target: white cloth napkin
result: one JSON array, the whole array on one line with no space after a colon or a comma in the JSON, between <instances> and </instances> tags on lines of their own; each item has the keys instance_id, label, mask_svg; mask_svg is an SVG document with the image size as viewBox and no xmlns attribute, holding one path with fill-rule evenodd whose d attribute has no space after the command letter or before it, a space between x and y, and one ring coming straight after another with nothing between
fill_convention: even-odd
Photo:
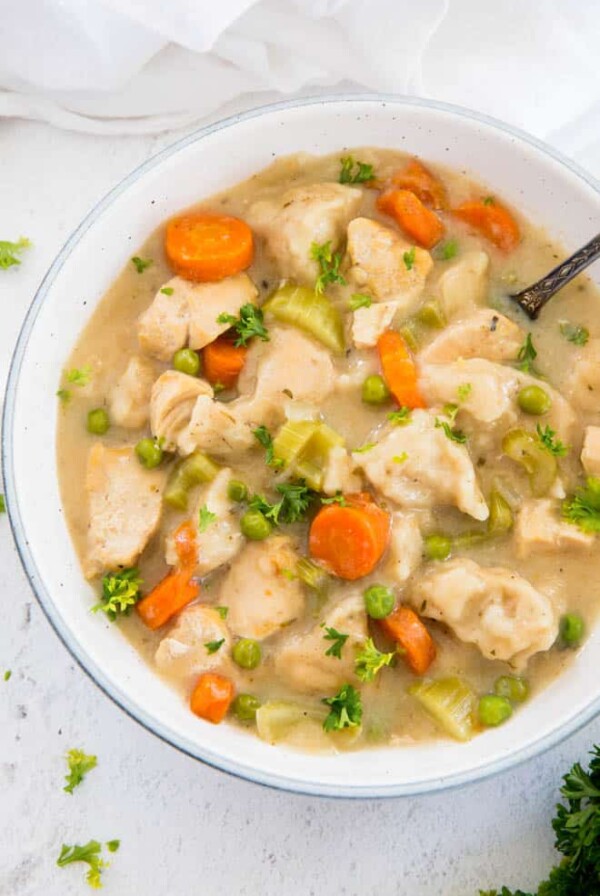
<instances>
[{"instance_id":1,"label":"white cloth napkin","mask_svg":"<svg viewBox=\"0 0 600 896\"><path fill-rule=\"evenodd\" d=\"M0 115L44 120L63 128L110 134L151 133L188 126L249 93L256 99L315 92L329 86L337 90L362 89L421 95L457 103L503 118L550 141L600 173L600 83L597 56L600 33L600 4L595 0L503 0L502 4L472 0L211 0L13 0L0 25Z\"/></svg>"}]
</instances>

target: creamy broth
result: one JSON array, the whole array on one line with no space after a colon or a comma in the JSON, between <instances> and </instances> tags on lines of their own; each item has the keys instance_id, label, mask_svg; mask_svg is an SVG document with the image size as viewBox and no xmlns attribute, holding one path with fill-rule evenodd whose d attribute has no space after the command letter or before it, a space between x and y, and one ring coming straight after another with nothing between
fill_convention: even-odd
<instances>
[{"instance_id":1,"label":"creamy broth","mask_svg":"<svg viewBox=\"0 0 600 896\"><path fill-rule=\"evenodd\" d=\"M139 353L136 321L173 274L164 255L164 227L160 227L136 253L153 263L141 274L129 263L102 299L66 362L65 369L92 367L91 381L83 387L60 383L72 393L59 415L57 450L62 501L74 543L83 563L88 548L89 510L85 487L88 452L96 441L108 446L134 445L150 433L148 425L137 430L112 426L103 437L86 432L85 417L91 408L103 407L132 356ZM236 691L254 694L260 701L289 700L308 706L309 722L294 726L286 741L302 748L325 750L405 743L445 735L407 690L417 679L399 656L392 667L381 670L372 683L353 682L362 695L363 725L332 737L323 732L319 717L327 711L320 701L334 692L300 694L276 674L274 659L282 643L313 628L346 593L360 593L374 583L390 584L401 603L419 578L444 562L425 560L402 587L387 577L383 560L369 575L351 583L333 576L325 602L305 588L306 609L299 618L262 641L262 663L252 671L235 668ZM547 236L554 222L530 222L516 214L523 239L514 251L506 254L448 214L442 214L446 230L443 241L457 240L457 257L444 261L433 248L434 267L428 276L422 301L439 298L439 279L470 250L484 250L490 258L488 304L533 334L541 387L547 382L560 392L585 349L566 340L559 327L564 319L588 328L592 341L598 333L598 291L586 277L576 278L546 309L533 326L505 297L548 271L566 253ZM550 599L557 617L566 611L580 613L589 626L595 618L600 595L600 558L595 548L516 555L514 533L453 551L453 558L469 557L482 567L504 567L519 574ZM339 181L339 154L317 158L303 155L282 159L246 181L191 208L246 218L255 201L274 198L297 185ZM476 696L491 692L498 676L515 674L511 664L485 658L476 646L461 641L444 623L424 618L437 646L437 657L427 677L458 676L468 682ZM341 435L349 448L356 448L371 440L395 403L378 406L363 403L359 386L329 394L318 408L327 423ZM503 453L499 439L483 449L475 436L467 443L482 493L487 497L500 476L513 499L515 508L530 496L527 475ZM159 528L137 562L145 594L170 571L165 560L165 537L190 515L164 506ZM344 316L348 353L333 359L337 377L352 371L379 372L376 349L352 349L348 297L364 288L333 284L326 294ZM252 493L270 493L274 471L266 466L264 450L258 445L219 464L232 467L235 477L247 483ZM524 672L534 697L570 660L574 653L556 646L533 655ZM598 424L599 413L579 410L568 456L559 460L561 481L570 494L583 477L579 457L586 424ZM135 612L119 619L118 626L158 675L153 659L158 645L174 622L151 632ZM451 536L484 528L456 508L433 506L429 515L423 514L423 533L442 532ZM468 174L434 166L447 189L450 207L494 193L493 186L477 184ZM259 290L259 305L276 289L283 274L257 237L253 264L246 272ZM364 148L351 151L354 157L374 166L378 181L385 181L411 158L395 151ZM228 605L220 584L235 559L203 577L199 603ZM363 197L356 215L371 218L398 232L397 224L376 209L377 190L358 185ZM302 556L307 554L307 523L281 526L281 531L294 539ZM195 678L172 679L175 700L188 700ZM372 619L369 632L381 650L393 649ZM420 350L440 335L440 330L422 330ZM516 425L530 431L545 418L533 417ZM237 397L234 390L216 397L225 404ZM157 378L171 364L155 360ZM162 466L168 471L177 461L167 454ZM378 495L377 500L388 508L392 502ZM277 326L266 317L267 327ZM310 721L312 710L319 721ZM362 487L375 491L367 481ZM260 351L270 350L266 341Z\"/></svg>"}]
</instances>

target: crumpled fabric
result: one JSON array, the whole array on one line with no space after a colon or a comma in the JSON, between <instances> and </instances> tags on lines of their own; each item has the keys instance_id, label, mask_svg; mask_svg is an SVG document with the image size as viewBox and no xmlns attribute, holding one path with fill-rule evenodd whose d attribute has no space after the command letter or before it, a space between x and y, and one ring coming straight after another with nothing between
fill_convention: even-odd
<instances>
[{"instance_id":1,"label":"crumpled fabric","mask_svg":"<svg viewBox=\"0 0 600 896\"><path fill-rule=\"evenodd\" d=\"M600 168L600 80L597 73L597 48L600 35L600 4L551 0L504 0L500 5L473 0L228 0L168 0L14 0L0 27L0 115L43 120L59 127L101 134L155 133L192 126L236 99L251 97L253 102L324 91L378 91L414 95L453 102L503 119L553 143L597 172Z\"/></svg>"}]
</instances>

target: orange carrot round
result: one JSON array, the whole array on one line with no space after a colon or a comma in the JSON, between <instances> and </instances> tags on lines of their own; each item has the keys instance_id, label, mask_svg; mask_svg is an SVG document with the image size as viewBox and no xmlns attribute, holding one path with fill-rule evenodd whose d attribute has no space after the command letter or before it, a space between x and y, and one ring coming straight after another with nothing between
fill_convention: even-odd
<instances>
[{"instance_id":1,"label":"orange carrot round","mask_svg":"<svg viewBox=\"0 0 600 896\"><path fill-rule=\"evenodd\" d=\"M247 346L235 346L233 339L225 333L203 349L203 368L206 379L213 385L219 384L227 388L233 388L241 371L244 366L248 349Z\"/></svg>"},{"instance_id":2,"label":"orange carrot round","mask_svg":"<svg viewBox=\"0 0 600 896\"><path fill-rule=\"evenodd\" d=\"M411 608L404 606L399 606L387 617L379 622L383 631L404 650L404 660L412 671L419 675L424 675L436 657L436 649L435 644L426 627L417 614Z\"/></svg>"},{"instance_id":3,"label":"orange carrot round","mask_svg":"<svg viewBox=\"0 0 600 896\"><path fill-rule=\"evenodd\" d=\"M447 207L447 199L445 187L441 181L417 159L412 159L404 169L395 173L392 177L393 184L400 189L412 192L425 204L439 210Z\"/></svg>"},{"instance_id":4,"label":"orange carrot round","mask_svg":"<svg viewBox=\"0 0 600 896\"><path fill-rule=\"evenodd\" d=\"M399 404L412 409L426 407L418 385L418 371L407 344L400 334L392 330L387 330L378 339L377 346L384 379L391 393Z\"/></svg>"},{"instance_id":5,"label":"orange carrot round","mask_svg":"<svg viewBox=\"0 0 600 896\"><path fill-rule=\"evenodd\" d=\"M345 506L330 505L321 509L312 522L309 535L309 550L312 557L323 562L333 574L346 580L354 580L369 574L375 567L385 552L388 543L390 518L388 514L376 505L367 494L345 496Z\"/></svg>"},{"instance_id":6,"label":"orange carrot round","mask_svg":"<svg viewBox=\"0 0 600 896\"><path fill-rule=\"evenodd\" d=\"M175 218L168 222L165 239L165 250L168 261L174 272L185 279L202 282L218 281L238 273L249 267L253 259L253 238L251 229L245 222L237 218L222 215L205 213L194 213Z\"/></svg>"},{"instance_id":7,"label":"orange carrot round","mask_svg":"<svg viewBox=\"0 0 600 896\"><path fill-rule=\"evenodd\" d=\"M220 723L226 715L234 697L235 690L233 682L228 678L216 673L203 673L198 680L190 697L190 707L193 713L202 718L216 724Z\"/></svg>"},{"instance_id":8,"label":"orange carrot round","mask_svg":"<svg viewBox=\"0 0 600 896\"><path fill-rule=\"evenodd\" d=\"M409 190L399 189L391 189L382 193L377 200L377 209L393 217L404 232L420 246L429 249L433 247L444 236L444 225L437 215L423 204L417 195Z\"/></svg>"},{"instance_id":9,"label":"orange carrot round","mask_svg":"<svg viewBox=\"0 0 600 896\"><path fill-rule=\"evenodd\" d=\"M177 613L198 596L200 589L199 585L190 579L190 570L185 568L170 573L158 583L152 591L137 604L136 609L145 624L152 630L159 628Z\"/></svg>"},{"instance_id":10,"label":"orange carrot round","mask_svg":"<svg viewBox=\"0 0 600 896\"><path fill-rule=\"evenodd\" d=\"M489 240L501 250L507 252L514 250L519 243L521 238L519 227L511 213L503 206L491 198L487 200L465 202L452 211L455 216L469 225Z\"/></svg>"}]
</instances>

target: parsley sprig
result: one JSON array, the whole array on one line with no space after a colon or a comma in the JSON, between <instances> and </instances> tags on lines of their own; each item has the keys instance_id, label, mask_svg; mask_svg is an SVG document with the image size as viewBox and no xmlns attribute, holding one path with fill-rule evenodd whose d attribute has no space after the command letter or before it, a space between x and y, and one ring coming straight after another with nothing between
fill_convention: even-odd
<instances>
[{"instance_id":1,"label":"parsley sprig","mask_svg":"<svg viewBox=\"0 0 600 896\"><path fill-rule=\"evenodd\" d=\"M365 183L374 179L375 175L373 165L354 160L353 156L349 156L340 158L340 163L341 167L339 177L339 183L346 184Z\"/></svg>"},{"instance_id":2,"label":"parsley sprig","mask_svg":"<svg viewBox=\"0 0 600 896\"><path fill-rule=\"evenodd\" d=\"M262 309L259 308L251 303L246 303L240 309L238 317L224 312L218 315L217 322L221 324L230 324L237 334L237 338L234 343L235 347L246 346L250 339L257 337L263 341L269 341L270 337L267 329L264 324L264 317Z\"/></svg>"},{"instance_id":3,"label":"parsley sprig","mask_svg":"<svg viewBox=\"0 0 600 896\"><path fill-rule=\"evenodd\" d=\"M362 703L360 694L351 684L344 684L336 695L321 701L331 708L323 723L323 729L328 732L360 726L362 718Z\"/></svg>"},{"instance_id":4,"label":"parsley sprig","mask_svg":"<svg viewBox=\"0 0 600 896\"><path fill-rule=\"evenodd\" d=\"M395 426L404 426L411 422L412 415L410 408L403 406L398 409L398 410L387 413L387 419Z\"/></svg>"},{"instance_id":5,"label":"parsley sprig","mask_svg":"<svg viewBox=\"0 0 600 896\"><path fill-rule=\"evenodd\" d=\"M325 656L332 656L341 659L341 652L349 636L349 634L341 633L331 626L327 626L323 623L324 632L323 639L332 642L331 644L325 652Z\"/></svg>"},{"instance_id":6,"label":"parsley sprig","mask_svg":"<svg viewBox=\"0 0 600 896\"><path fill-rule=\"evenodd\" d=\"M361 649L357 654L355 660L355 672L358 678L364 682L369 682L373 681L380 670L391 663L394 658L394 652L386 653L379 651L375 645L372 638L368 638L364 643Z\"/></svg>"},{"instance_id":7,"label":"parsley sprig","mask_svg":"<svg viewBox=\"0 0 600 896\"><path fill-rule=\"evenodd\" d=\"M586 533L600 533L600 478L594 477L588 477L584 487L577 489L573 496L562 503L562 515L565 520L577 526Z\"/></svg>"},{"instance_id":8,"label":"parsley sprig","mask_svg":"<svg viewBox=\"0 0 600 896\"><path fill-rule=\"evenodd\" d=\"M560 331L564 338L568 341L578 346L585 346L589 339L589 330L585 327L581 325L576 325L568 321L560 321Z\"/></svg>"},{"instance_id":9,"label":"parsley sprig","mask_svg":"<svg viewBox=\"0 0 600 896\"><path fill-rule=\"evenodd\" d=\"M92 607L92 612L103 611L112 622L120 615L128 615L132 607L137 603L141 596L140 589L142 582L137 568L129 568L119 571L108 573L102 578L102 588L101 601Z\"/></svg>"},{"instance_id":10,"label":"parsley sprig","mask_svg":"<svg viewBox=\"0 0 600 896\"><path fill-rule=\"evenodd\" d=\"M97 766L97 756L86 754L81 750L77 749L72 749L67 752L66 756L69 772L65 779L67 785L63 788L65 792L72 794L74 790L83 780L86 774Z\"/></svg>"},{"instance_id":11,"label":"parsley sprig","mask_svg":"<svg viewBox=\"0 0 600 896\"><path fill-rule=\"evenodd\" d=\"M349 309L352 311L356 311L361 308L367 308L371 306L373 302L372 298L368 295L360 293L355 293L350 297L349 304Z\"/></svg>"},{"instance_id":12,"label":"parsley sprig","mask_svg":"<svg viewBox=\"0 0 600 896\"><path fill-rule=\"evenodd\" d=\"M276 525L293 523L304 520L315 497L315 493L302 482L297 483L281 483L276 486L277 492L281 495L281 499L275 503L271 503L262 495L253 495L248 503L249 509L257 510Z\"/></svg>"},{"instance_id":13,"label":"parsley sprig","mask_svg":"<svg viewBox=\"0 0 600 896\"><path fill-rule=\"evenodd\" d=\"M534 346L531 334L528 333L524 342L520 348L517 356L518 366L522 372L536 374L536 371L533 363L537 357L537 351Z\"/></svg>"},{"instance_id":14,"label":"parsley sprig","mask_svg":"<svg viewBox=\"0 0 600 896\"><path fill-rule=\"evenodd\" d=\"M310 257L319 263L320 273L315 284L315 293L322 294L327 286L333 283L337 283L344 286L347 282L339 270L342 259L342 253L336 252L332 252L330 240L322 244L312 243L310 251Z\"/></svg>"},{"instance_id":15,"label":"parsley sprig","mask_svg":"<svg viewBox=\"0 0 600 896\"><path fill-rule=\"evenodd\" d=\"M16 242L0 240L0 269L7 269L13 266L22 264L19 256L23 251L31 246L31 242L26 237L22 237Z\"/></svg>"},{"instance_id":16,"label":"parsley sprig","mask_svg":"<svg viewBox=\"0 0 600 896\"><path fill-rule=\"evenodd\" d=\"M449 403L444 406L443 411L448 420L444 421L437 417L435 419L435 428L442 428L447 438L452 441L461 444L466 444L467 440L466 434L461 430L454 427L454 424L459 408L456 404Z\"/></svg>"},{"instance_id":17,"label":"parsley sprig","mask_svg":"<svg viewBox=\"0 0 600 896\"><path fill-rule=\"evenodd\" d=\"M207 505L205 504L200 507L198 514L198 529L199 533L203 533L208 529L211 524L215 522L217 518L217 514L209 510Z\"/></svg>"},{"instance_id":18,"label":"parsley sprig","mask_svg":"<svg viewBox=\"0 0 600 896\"><path fill-rule=\"evenodd\" d=\"M278 468L282 466L282 460L274 457L273 438L265 425L261 425L253 430L252 433L258 442L265 450L265 461L268 466Z\"/></svg>"},{"instance_id":19,"label":"parsley sprig","mask_svg":"<svg viewBox=\"0 0 600 896\"><path fill-rule=\"evenodd\" d=\"M138 256L133 256L131 260L138 274L141 274L154 263L152 259L144 259Z\"/></svg>"},{"instance_id":20,"label":"parsley sprig","mask_svg":"<svg viewBox=\"0 0 600 896\"><path fill-rule=\"evenodd\" d=\"M542 445L549 453L557 457L565 457L568 453L569 447L564 445L562 441L556 438L556 432L548 425L543 428L538 422L536 428L537 434Z\"/></svg>"},{"instance_id":21,"label":"parsley sprig","mask_svg":"<svg viewBox=\"0 0 600 896\"><path fill-rule=\"evenodd\" d=\"M85 845L69 845L63 844L57 862L58 867L64 867L72 863L81 862L85 863L90 867L86 874L86 879L90 887L98 889L102 887L101 874L108 865L101 857L102 846L100 842L95 840L91 840ZM106 843L109 852L116 852L120 844L120 840L111 840Z\"/></svg>"}]
</instances>

